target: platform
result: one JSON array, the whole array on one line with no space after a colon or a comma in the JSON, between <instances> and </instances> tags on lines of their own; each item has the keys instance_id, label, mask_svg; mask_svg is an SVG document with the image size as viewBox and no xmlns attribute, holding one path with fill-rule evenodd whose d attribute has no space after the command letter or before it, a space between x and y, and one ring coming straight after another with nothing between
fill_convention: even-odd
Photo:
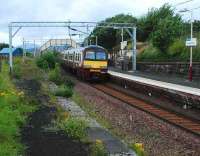
<instances>
[{"instance_id":1,"label":"platform","mask_svg":"<svg viewBox=\"0 0 200 156\"><path fill-rule=\"evenodd\" d=\"M172 90L178 92L180 92L193 95L198 96L200 96L200 89L198 88L191 87L177 84L165 82L151 79L142 77L140 76L136 76L128 74L117 72L109 70L108 73L112 75L113 76L114 76L127 79L130 80L140 83L144 84L158 87L168 90Z\"/></svg>"}]
</instances>

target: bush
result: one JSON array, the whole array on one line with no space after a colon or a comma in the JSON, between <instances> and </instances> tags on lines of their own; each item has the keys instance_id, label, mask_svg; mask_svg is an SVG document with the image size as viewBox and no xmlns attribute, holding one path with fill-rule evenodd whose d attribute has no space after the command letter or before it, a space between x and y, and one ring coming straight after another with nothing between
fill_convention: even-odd
<instances>
[{"instance_id":1,"label":"bush","mask_svg":"<svg viewBox=\"0 0 200 156\"><path fill-rule=\"evenodd\" d=\"M72 88L73 88L75 84L74 84L73 80L72 80L68 77L64 77L64 84Z\"/></svg>"},{"instance_id":2,"label":"bush","mask_svg":"<svg viewBox=\"0 0 200 156\"><path fill-rule=\"evenodd\" d=\"M78 139L80 140L85 139L86 135L87 137L86 128L88 127L86 121L76 118L73 118L69 117L69 118L61 123L59 124L61 125L59 125L61 129L65 131L68 136L74 139Z\"/></svg>"},{"instance_id":3,"label":"bush","mask_svg":"<svg viewBox=\"0 0 200 156\"><path fill-rule=\"evenodd\" d=\"M137 57L138 61L162 61L166 59L167 57L165 53L161 53L159 49L154 47L151 45L149 47L144 50L144 51L139 54L138 55Z\"/></svg>"},{"instance_id":4,"label":"bush","mask_svg":"<svg viewBox=\"0 0 200 156\"><path fill-rule=\"evenodd\" d=\"M176 39L178 40L174 40L176 41L169 47L168 52L170 58L173 59L175 60L173 61L180 60L187 60L186 54L188 49L185 45L185 42L183 40L179 39Z\"/></svg>"},{"instance_id":5,"label":"bush","mask_svg":"<svg viewBox=\"0 0 200 156\"><path fill-rule=\"evenodd\" d=\"M37 58L36 62L37 66L43 69L51 69L55 68L55 66L57 59L58 55L57 54L50 51L46 52L39 57Z\"/></svg>"},{"instance_id":6,"label":"bush","mask_svg":"<svg viewBox=\"0 0 200 156\"><path fill-rule=\"evenodd\" d=\"M56 90L54 94L57 96L60 96L68 98L72 96L73 94L72 88L65 85L60 85L62 86L59 86Z\"/></svg>"},{"instance_id":7,"label":"bush","mask_svg":"<svg viewBox=\"0 0 200 156\"><path fill-rule=\"evenodd\" d=\"M56 63L55 69L51 70L49 73L49 80L53 82L58 85L61 85L64 81L64 80L61 74L60 66L57 64Z\"/></svg>"}]
</instances>

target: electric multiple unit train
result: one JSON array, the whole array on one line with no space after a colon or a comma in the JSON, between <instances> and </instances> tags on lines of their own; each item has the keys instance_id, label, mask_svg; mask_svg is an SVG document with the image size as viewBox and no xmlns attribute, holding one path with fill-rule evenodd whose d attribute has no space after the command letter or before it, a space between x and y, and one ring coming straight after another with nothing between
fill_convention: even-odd
<instances>
[{"instance_id":1,"label":"electric multiple unit train","mask_svg":"<svg viewBox=\"0 0 200 156\"><path fill-rule=\"evenodd\" d=\"M90 46L73 49L66 50L62 52L63 57L63 61L65 68L67 68L76 73L79 78L86 80L93 78L101 78L106 76L108 68L108 53L104 48L99 46L92 45Z\"/></svg>"}]
</instances>

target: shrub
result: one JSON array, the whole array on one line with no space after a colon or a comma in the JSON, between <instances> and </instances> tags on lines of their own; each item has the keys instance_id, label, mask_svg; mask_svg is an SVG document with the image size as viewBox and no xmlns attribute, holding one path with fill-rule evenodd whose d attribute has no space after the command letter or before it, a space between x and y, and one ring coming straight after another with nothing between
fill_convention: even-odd
<instances>
[{"instance_id":1,"label":"shrub","mask_svg":"<svg viewBox=\"0 0 200 156\"><path fill-rule=\"evenodd\" d=\"M72 80L68 77L64 77L64 84L72 88L73 88L75 84L74 84L73 80Z\"/></svg>"},{"instance_id":2,"label":"shrub","mask_svg":"<svg viewBox=\"0 0 200 156\"><path fill-rule=\"evenodd\" d=\"M170 56L171 57L174 59L174 58L179 59L182 57L180 56L184 56L184 55L187 51L187 47L185 45L184 41L180 39L178 39L169 47L168 52L168 53Z\"/></svg>"},{"instance_id":3,"label":"shrub","mask_svg":"<svg viewBox=\"0 0 200 156\"><path fill-rule=\"evenodd\" d=\"M161 53L159 49L154 47L151 45L149 46L147 47L149 48L147 48L137 56L138 61L160 61L165 60L167 56L166 55L165 53Z\"/></svg>"},{"instance_id":4,"label":"shrub","mask_svg":"<svg viewBox=\"0 0 200 156\"><path fill-rule=\"evenodd\" d=\"M51 70L49 73L49 80L53 82L58 85L61 85L63 82L64 81L62 75L61 76L61 71L59 66L60 65L56 64L55 69Z\"/></svg>"},{"instance_id":5,"label":"shrub","mask_svg":"<svg viewBox=\"0 0 200 156\"><path fill-rule=\"evenodd\" d=\"M56 61L58 56L57 54L50 51L46 52L36 59L36 62L37 66L43 69L51 69L55 68Z\"/></svg>"},{"instance_id":6,"label":"shrub","mask_svg":"<svg viewBox=\"0 0 200 156\"><path fill-rule=\"evenodd\" d=\"M78 139L80 140L85 139L86 135L87 137L86 128L88 127L86 121L76 118L69 117L69 118L61 123L59 124L61 125L59 125L61 129L65 131L68 136L74 139Z\"/></svg>"},{"instance_id":7,"label":"shrub","mask_svg":"<svg viewBox=\"0 0 200 156\"><path fill-rule=\"evenodd\" d=\"M68 98L72 96L73 94L72 88L65 85L60 85L62 86L59 86L56 90L54 94L57 96L60 96Z\"/></svg>"}]
</instances>

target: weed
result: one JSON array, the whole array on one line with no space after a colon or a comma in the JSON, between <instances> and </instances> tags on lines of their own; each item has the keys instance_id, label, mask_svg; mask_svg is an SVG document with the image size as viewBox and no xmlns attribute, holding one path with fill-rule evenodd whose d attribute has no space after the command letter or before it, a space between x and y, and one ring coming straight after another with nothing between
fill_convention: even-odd
<instances>
[{"instance_id":1,"label":"weed","mask_svg":"<svg viewBox=\"0 0 200 156\"><path fill-rule=\"evenodd\" d=\"M90 156L108 156L108 153L107 153L104 145L102 141L98 139L98 141L97 139L93 145L92 143L91 150Z\"/></svg>"},{"instance_id":2,"label":"weed","mask_svg":"<svg viewBox=\"0 0 200 156\"><path fill-rule=\"evenodd\" d=\"M87 126L88 128L86 121L85 121L81 119L69 117L68 119L62 121L59 125L60 129L64 130L68 136L74 139L82 140L86 138L87 135L86 130Z\"/></svg>"},{"instance_id":3,"label":"weed","mask_svg":"<svg viewBox=\"0 0 200 156\"><path fill-rule=\"evenodd\" d=\"M60 66L57 64L56 63L55 69L51 70L49 73L49 80L53 82L58 85L61 85L64 81L64 80L61 74Z\"/></svg>"},{"instance_id":4,"label":"weed","mask_svg":"<svg viewBox=\"0 0 200 156\"><path fill-rule=\"evenodd\" d=\"M4 62L2 66L2 71L0 77L0 129L0 155L6 155L10 156L19 155L22 151L23 147L20 143L17 138L20 134L20 128L25 122L27 117L27 113L32 112L35 108L35 107L26 103L24 97L24 93L17 90L16 89L11 80L9 76L8 65Z\"/></svg>"},{"instance_id":5,"label":"weed","mask_svg":"<svg viewBox=\"0 0 200 156\"><path fill-rule=\"evenodd\" d=\"M132 144L131 146L137 154L139 156L146 156L144 149L143 144L139 143L134 143L136 144Z\"/></svg>"},{"instance_id":6,"label":"weed","mask_svg":"<svg viewBox=\"0 0 200 156\"><path fill-rule=\"evenodd\" d=\"M72 96L73 94L72 88L65 85L60 85L62 86L59 86L56 90L54 94L57 96L60 96L68 98Z\"/></svg>"}]
</instances>

